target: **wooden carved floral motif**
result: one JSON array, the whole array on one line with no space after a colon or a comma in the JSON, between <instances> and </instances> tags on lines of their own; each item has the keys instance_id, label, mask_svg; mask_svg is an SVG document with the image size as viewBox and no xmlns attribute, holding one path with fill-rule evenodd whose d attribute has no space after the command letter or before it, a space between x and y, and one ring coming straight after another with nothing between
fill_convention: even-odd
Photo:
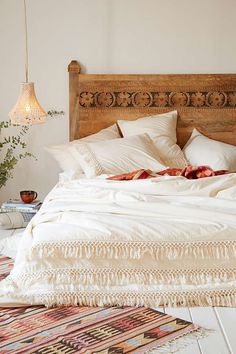
<instances>
[{"instance_id":1,"label":"wooden carved floral motif","mask_svg":"<svg viewBox=\"0 0 236 354\"><path fill-rule=\"evenodd\" d=\"M136 92L124 91L122 92L81 92L79 98L80 106L86 108L98 107L129 107L140 108L149 107L177 107L175 106L184 107L207 108L236 108L236 91L222 92L224 91L206 92L160 92L138 91Z\"/></svg>"}]
</instances>

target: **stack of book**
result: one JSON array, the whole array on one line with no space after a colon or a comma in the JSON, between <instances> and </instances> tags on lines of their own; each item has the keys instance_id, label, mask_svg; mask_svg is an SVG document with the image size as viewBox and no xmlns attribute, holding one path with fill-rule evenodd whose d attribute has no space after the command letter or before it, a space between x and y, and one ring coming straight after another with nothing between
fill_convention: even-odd
<instances>
[{"instance_id":1,"label":"stack of book","mask_svg":"<svg viewBox=\"0 0 236 354\"><path fill-rule=\"evenodd\" d=\"M25 203L19 200L10 200L6 202L4 202L1 206L1 211L4 212L11 212L11 211L27 213L33 213L33 214L37 213L40 208L42 204L42 202L40 201L35 201L29 204L27 203Z\"/></svg>"}]
</instances>

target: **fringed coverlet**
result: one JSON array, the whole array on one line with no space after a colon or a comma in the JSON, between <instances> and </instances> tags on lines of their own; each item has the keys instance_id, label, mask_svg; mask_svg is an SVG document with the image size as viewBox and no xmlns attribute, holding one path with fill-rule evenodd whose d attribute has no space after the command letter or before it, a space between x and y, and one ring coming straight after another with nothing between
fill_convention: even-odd
<instances>
[{"instance_id":1,"label":"fringed coverlet","mask_svg":"<svg viewBox=\"0 0 236 354\"><path fill-rule=\"evenodd\" d=\"M120 306L147 306L151 307L164 306L236 306L236 174L228 174L195 180L188 180L180 176L173 177L165 176L145 180L123 181L111 181L101 177L89 180L79 180L57 185L47 197L41 210L32 220L21 239L14 267L9 276L0 283L0 306L21 306L31 304L59 305Z\"/></svg>"}]
</instances>

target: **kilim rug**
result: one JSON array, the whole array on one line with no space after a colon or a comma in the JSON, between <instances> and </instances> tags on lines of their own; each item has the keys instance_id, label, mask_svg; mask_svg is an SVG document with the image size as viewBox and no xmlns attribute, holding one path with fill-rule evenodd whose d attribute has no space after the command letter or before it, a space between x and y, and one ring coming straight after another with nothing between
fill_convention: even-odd
<instances>
[{"instance_id":1,"label":"kilim rug","mask_svg":"<svg viewBox=\"0 0 236 354\"><path fill-rule=\"evenodd\" d=\"M174 352L190 343L191 339L202 336L203 332L200 328L192 323L176 318L150 308L138 307L113 307L109 308L93 307L69 307L47 308L43 306L35 306L24 308L0 308L0 354L19 353L56 354L91 353L109 354L136 353L146 353L156 348L155 353L169 353ZM8 275L13 265L12 259L0 255L0 280Z\"/></svg>"}]
</instances>

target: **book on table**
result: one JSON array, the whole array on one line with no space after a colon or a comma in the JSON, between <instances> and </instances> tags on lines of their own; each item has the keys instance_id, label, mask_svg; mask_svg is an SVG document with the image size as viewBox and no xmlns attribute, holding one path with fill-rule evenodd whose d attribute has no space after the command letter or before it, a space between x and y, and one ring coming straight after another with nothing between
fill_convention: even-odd
<instances>
[{"instance_id":1,"label":"book on table","mask_svg":"<svg viewBox=\"0 0 236 354\"><path fill-rule=\"evenodd\" d=\"M4 202L1 206L1 211L8 211L6 212L15 211L31 213L36 213L40 208L42 204L42 202L40 201L35 201L31 203L25 203L20 200L10 200L6 202Z\"/></svg>"},{"instance_id":2,"label":"book on table","mask_svg":"<svg viewBox=\"0 0 236 354\"><path fill-rule=\"evenodd\" d=\"M25 228L31 220L36 214L39 210L43 202L39 201L35 201L29 204L30 203L25 203L20 200L8 200L10 201L5 202L1 205L0 206L0 229L6 229Z\"/></svg>"}]
</instances>

